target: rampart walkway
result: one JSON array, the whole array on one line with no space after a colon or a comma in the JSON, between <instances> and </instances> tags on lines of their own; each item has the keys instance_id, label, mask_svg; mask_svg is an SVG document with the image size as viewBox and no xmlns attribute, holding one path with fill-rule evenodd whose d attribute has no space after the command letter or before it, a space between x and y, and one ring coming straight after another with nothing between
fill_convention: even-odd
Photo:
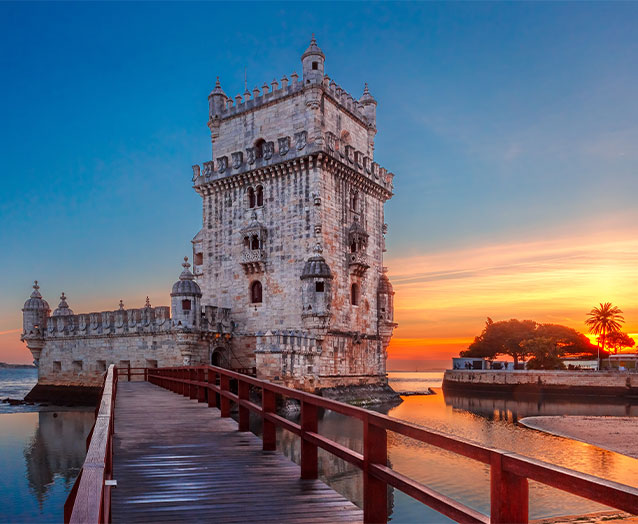
<instances>
[{"instance_id":1,"label":"rampart walkway","mask_svg":"<svg viewBox=\"0 0 638 524\"><path fill-rule=\"evenodd\" d=\"M219 410L145 382L128 382L120 381L115 404L116 415L113 455L113 477L117 479L118 487L112 491L112 522L204 521L211 522L360 522L363 518L362 511L319 480L301 480L298 466L276 451L262 451L262 440L250 432L239 432L237 423L229 418L221 418Z\"/></svg>"}]
</instances>

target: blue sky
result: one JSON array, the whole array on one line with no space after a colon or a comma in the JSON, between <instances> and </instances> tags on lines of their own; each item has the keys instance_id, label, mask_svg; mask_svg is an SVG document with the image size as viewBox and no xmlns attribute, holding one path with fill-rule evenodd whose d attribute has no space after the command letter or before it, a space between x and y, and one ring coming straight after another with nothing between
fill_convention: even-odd
<instances>
[{"instance_id":1,"label":"blue sky","mask_svg":"<svg viewBox=\"0 0 638 524\"><path fill-rule=\"evenodd\" d=\"M395 196L387 205L389 261L398 260L439 255L489 245L498 246L595 234L634 239L638 215L638 3L224 3L0 3L0 56L3 80L0 84L0 166L2 181L0 196L0 332L12 331L0 340L0 352L21 347L14 330L21 326L20 308L35 277L40 280L45 297L54 305L63 289L76 312L114 308L121 297L130 307L140 307L148 293L154 303L168 304L168 292L201 221L200 197L190 188L191 165L211 159L206 100L218 74L229 97L244 91L244 69L251 88L300 70L300 58L313 31L326 55L326 73L358 98L366 81L379 102L376 159L395 174ZM477 312L467 320L476 332L476 321L490 312Z\"/></svg>"}]
</instances>

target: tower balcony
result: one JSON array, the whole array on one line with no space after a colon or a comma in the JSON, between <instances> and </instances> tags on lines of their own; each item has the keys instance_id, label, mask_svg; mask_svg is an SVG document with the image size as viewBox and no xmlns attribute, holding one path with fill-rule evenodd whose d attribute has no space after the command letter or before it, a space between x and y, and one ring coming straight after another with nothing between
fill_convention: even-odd
<instances>
[{"instance_id":1,"label":"tower balcony","mask_svg":"<svg viewBox=\"0 0 638 524\"><path fill-rule=\"evenodd\" d=\"M263 272L265 268L266 253L264 249L246 249L242 251L241 258L241 263L246 274L259 273Z\"/></svg>"},{"instance_id":2,"label":"tower balcony","mask_svg":"<svg viewBox=\"0 0 638 524\"><path fill-rule=\"evenodd\" d=\"M367 254L362 252L352 252L348 254L348 262L351 273L358 276L362 276L370 266L369 266Z\"/></svg>"}]
</instances>

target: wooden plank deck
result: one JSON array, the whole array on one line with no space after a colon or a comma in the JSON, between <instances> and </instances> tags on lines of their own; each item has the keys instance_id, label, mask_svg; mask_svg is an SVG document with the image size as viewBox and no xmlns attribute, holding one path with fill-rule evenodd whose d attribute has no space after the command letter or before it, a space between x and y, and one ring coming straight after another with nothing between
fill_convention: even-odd
<instances>
[{"instance_id":1,"label":"wooden plank deck","mask_svg":"<svg viewBox=\"0 0 638 524\"><path fill-rule=\"evenodd\" d=\"M115 422L113 475L119 486L112 491L112 522L203 521L219 523L230 522L280 522L318 523L361 522L363 517L361 510L319 480L300 480L300 467L278 452L262 451L261 439L251 433L238 431L235 420L220 417L219 410L145 382L119 382L115 410Z\"/></svg>"}]
</instances>

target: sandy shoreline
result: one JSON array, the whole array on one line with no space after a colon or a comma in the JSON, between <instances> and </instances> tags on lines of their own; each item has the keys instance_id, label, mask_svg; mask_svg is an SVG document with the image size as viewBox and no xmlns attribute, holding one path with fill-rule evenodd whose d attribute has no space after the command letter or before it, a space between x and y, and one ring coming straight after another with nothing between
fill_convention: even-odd
<instances>
[{"instance_id":1,"label":"sandy shoreline","mask_svg":"<svg viewBox=\"0 0 638 524\"><path fill-rule=\"evenodd\" d=\"M605 417L583 416L540 416L536 417L526 417L518 421L524 426L552 434L577 440L638 459L638 441L636 437L638 433L638 417Z\"/></svg>"}]
</instances>

